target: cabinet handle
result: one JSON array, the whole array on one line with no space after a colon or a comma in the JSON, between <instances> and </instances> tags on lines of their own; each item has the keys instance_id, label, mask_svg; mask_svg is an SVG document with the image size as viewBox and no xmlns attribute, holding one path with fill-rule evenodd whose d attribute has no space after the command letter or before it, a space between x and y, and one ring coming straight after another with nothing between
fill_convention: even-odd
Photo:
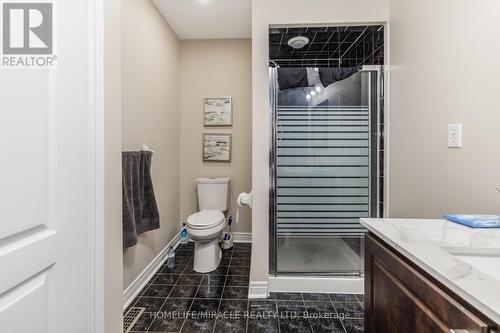
<instances>
[{"instance_id":1,"label":"cabinet handle","mask_svg":"<svg viewBox=\"0 0 500 333\"><path fill-rule=\"evenodd\" d=\"M450 329L450 333L469 333L469 331L464 329Z\"/></svg>"}]
</instances>

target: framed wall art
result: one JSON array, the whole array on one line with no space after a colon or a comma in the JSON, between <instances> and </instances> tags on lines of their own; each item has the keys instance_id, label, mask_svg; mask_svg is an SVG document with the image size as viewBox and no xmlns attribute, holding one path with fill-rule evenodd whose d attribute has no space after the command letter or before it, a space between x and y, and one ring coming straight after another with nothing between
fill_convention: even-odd
<instances>
[{"instance_id":1,"label":"framed wall art","mask_svg":"<svg viewBox=\"0 0 500 333\"><path fill-rule=\"evenodd\" d=\"M232 126L232 97L204 97L204 126Z\"/></svg>"},{"instance_id":2,"label":"framed wall art","mask_svg":"<svg viewBox=\"0 0 500 333\"><path fill-rule=\"evenodd\" d=\"M226 162L231 162L231 134L220 134L204 133L203 136L203 161Z\"/></svg>"}]
</instances>

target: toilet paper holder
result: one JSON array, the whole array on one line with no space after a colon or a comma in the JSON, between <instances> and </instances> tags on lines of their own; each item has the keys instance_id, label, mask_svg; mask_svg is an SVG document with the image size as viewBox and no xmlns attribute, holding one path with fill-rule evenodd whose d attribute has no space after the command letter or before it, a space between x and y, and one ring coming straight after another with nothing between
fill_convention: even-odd
<instances>
[{"instance_id":1,"label":"toilet paper holder","mask_svg":"<svg viewBox=\"0 0 500 333\"><path fill-rule=\"evenodd\" d=\"M239 219L239 210L242 205L246 205L251 208L252 208L252 197L251 192L249 193L243 192L239 194L236 201L236 223L238 223Z\"/></svg>"},{"instance_id":2,"label":"toilet paper holder","mask_svg":"<svg viewBox=\"0 0 500 333\"><path fill-rule=\"evenodd\" d=\"M242 205L246 205L252 208L252 196L251 192L249 193L243 192L239 194L237 198L237 204L240 208Z\"/></svg>"}]
</instances>

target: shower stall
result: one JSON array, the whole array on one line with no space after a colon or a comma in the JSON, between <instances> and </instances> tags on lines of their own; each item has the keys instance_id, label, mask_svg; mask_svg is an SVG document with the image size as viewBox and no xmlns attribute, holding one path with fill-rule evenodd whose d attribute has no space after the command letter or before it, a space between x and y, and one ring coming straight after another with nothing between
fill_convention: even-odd
<instances>
[{"instance_id":1,"label":"shower stall","mask_svg":"<svg viewBox=\"0 0 500 333\"><path fill-rule=\"evenodd\" d=\"M301 32L291 32L287 27L279 42L283 45L283 36L306 35L309 31L315 34L306 50L292 50L286 59L275 54L270 56L269 78L270 82L271 127L270 182L270 273L276 276L295 275L359 277L363 275L363 237L365 231L359 222L361 217L381 217L384 210L384 127L383 40L378 39L383 33L382 26L363 26L359 27L340 27L302 28ZM315 46L314 41L322 29L338 41ZM295 84L302 80L293 74L302 75L307 72L308 84ZM329 51L323 54L313 51L325 48ZM333 73L334 80L328 80L328 73Z\"/></svg>"}]
</instances>

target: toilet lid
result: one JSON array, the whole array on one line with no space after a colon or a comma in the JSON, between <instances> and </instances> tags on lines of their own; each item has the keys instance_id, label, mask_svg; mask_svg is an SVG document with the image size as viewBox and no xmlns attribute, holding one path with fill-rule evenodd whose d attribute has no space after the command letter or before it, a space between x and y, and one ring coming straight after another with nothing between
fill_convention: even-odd
<instances>
[{"instance_id":1,"label":"toilet lid","mask_svg":"<svg viewBox=\"0 0 500 333\"><path fill-rule=\"evenodd\" d=\"M187 224L192 228L204 228L219 224L224 220L224 215L222 212L215 210L204 210L206 211L201 211L191 215L187 219Z\"/></svg>"}]
</instances>

